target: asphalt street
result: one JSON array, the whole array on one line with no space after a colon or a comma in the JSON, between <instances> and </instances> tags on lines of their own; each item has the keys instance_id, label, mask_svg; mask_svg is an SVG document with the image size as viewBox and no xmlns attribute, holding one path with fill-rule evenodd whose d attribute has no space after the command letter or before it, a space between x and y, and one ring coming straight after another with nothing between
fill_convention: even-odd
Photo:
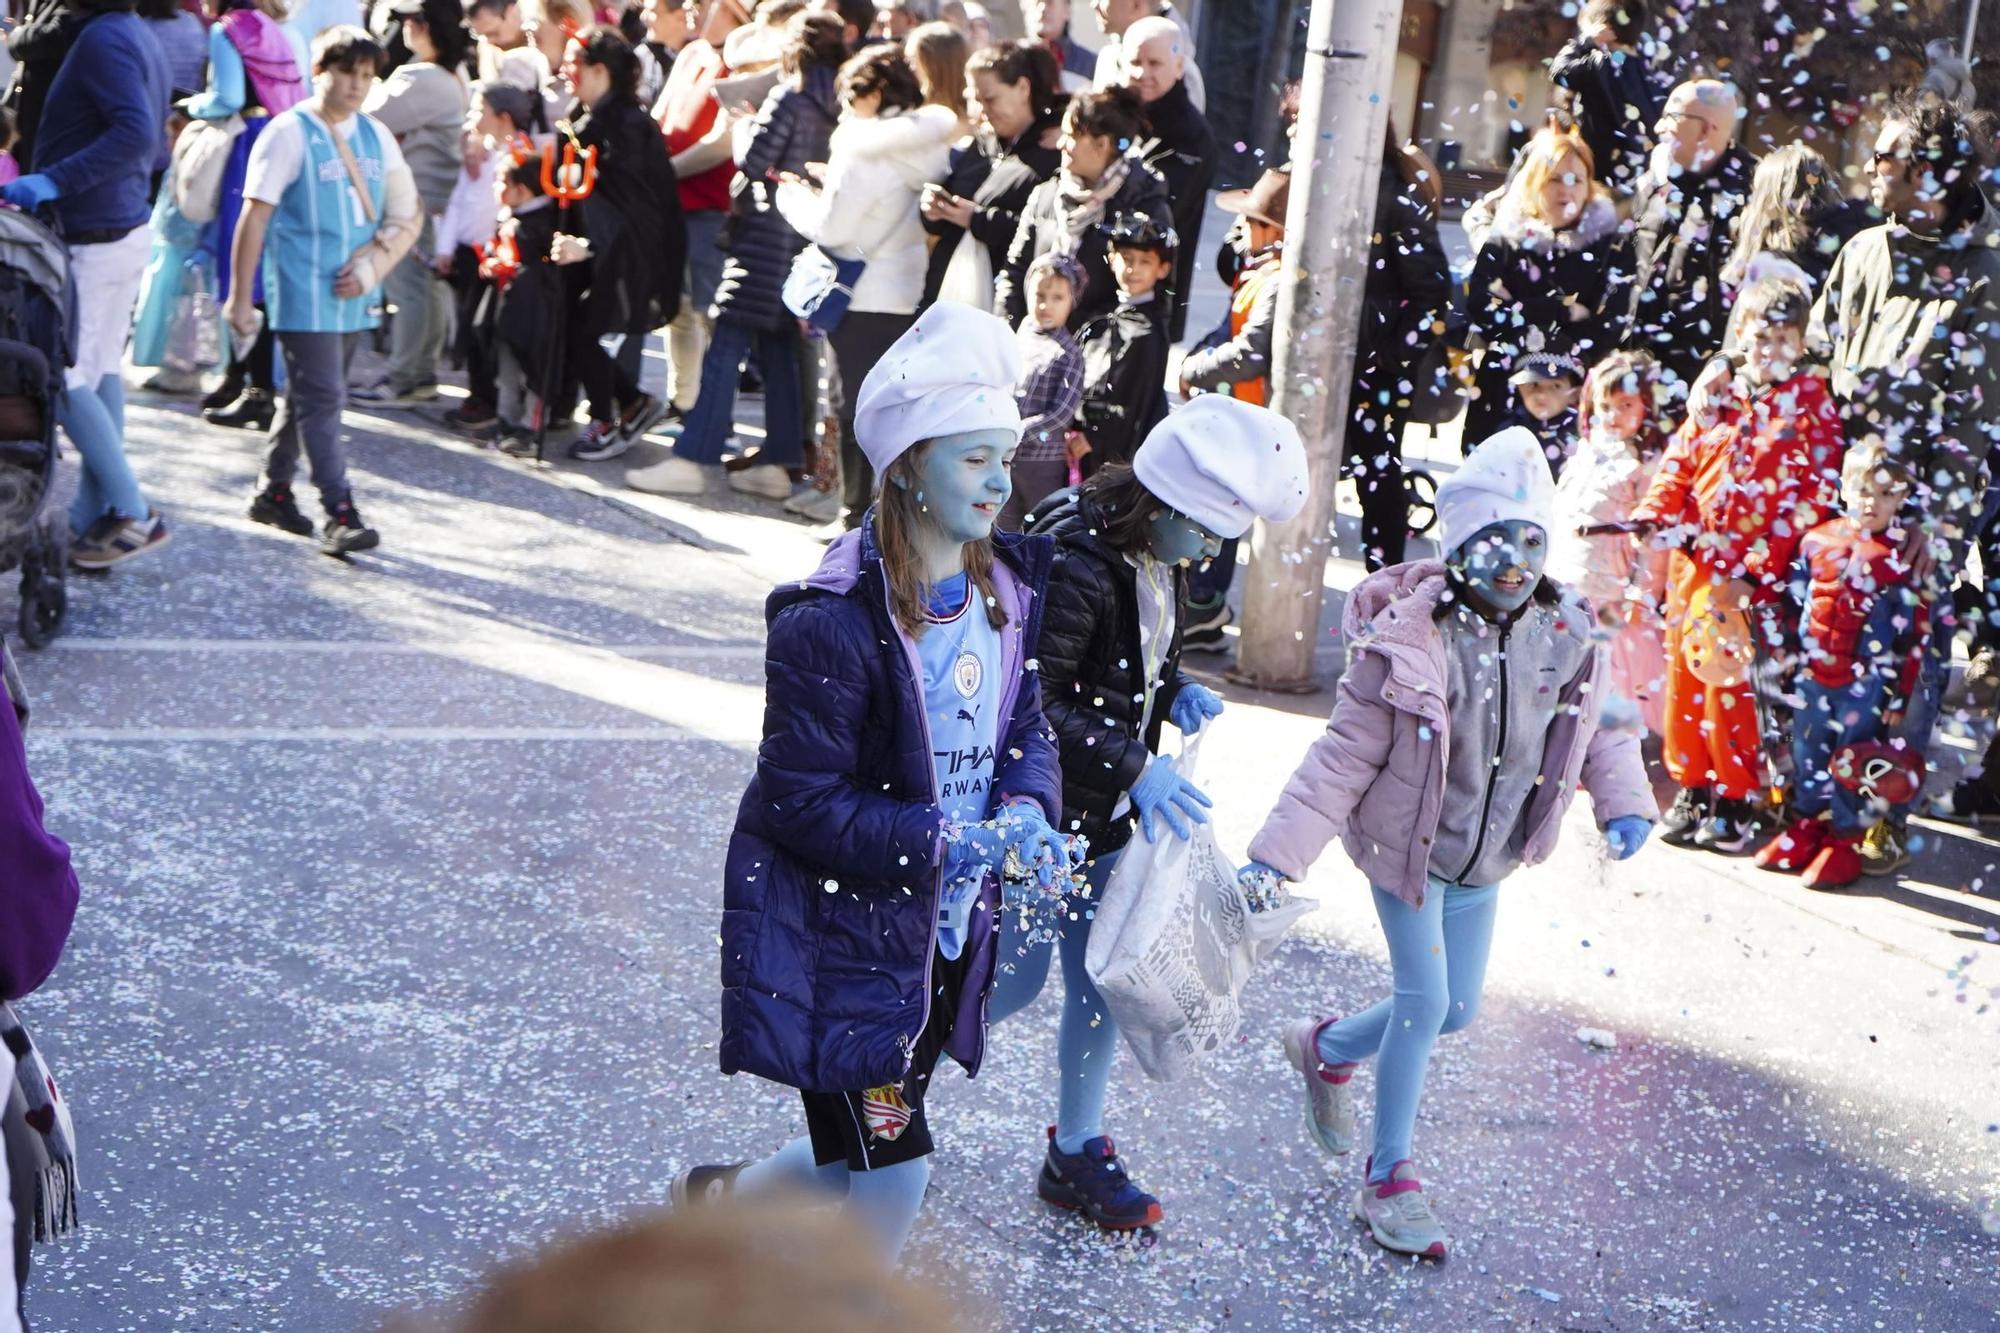
<instances>
[{"instance_id":1,"label":"asphalt street","mask_svg":"<svg viewBox=\"0 0 2000 1333\"><path fill-rule=\"evenodd\" d=\"M75 846L85 897L68 960L27 1011L74 1103L84 1158L84 1236L42 1256L31 1298L40 1329L355 1329L393 1308L450 1303L491 1264L556 1235L658 1204L681 1163L754 1156L799 1130L791 1093L716 1073L716 933L721 852L759 734L763 590L809 569L819 547L772 506L718 499L711 507L619 494L616 463L537 471L393 416L352 417L356 492L385 545L345 565L245 518L257 443L162 404L135 404L131 454L175 534L167 550L98 578L76 578L67 636L21 661L37 698L29 750L56 829ZM933 1099L943 1146L911 1263L946 1276L978 1318L1003 1329L1473 1329L1987 1329L2000 1326L2000 1022L2000 911L1982 891L1993 845L1945 833L1908 880L1827 897L1729 861L1652 847L1631 865L1609 865L1581 818L1554 863L1508 882L1481 1021L1439 1047L1415 1151L1457 1247L1442 1268L1388 1259L1347 1218L1360 1160L1327 1162L1307 1142L1277 1034L1289 1018L1362 1006L1387 989L1384 951L1360 877L1332 852L1305 889L1323 905L1253 984L1241 1040L1183 1085L1152 1085L1120 1062L1109 1129L1169 1217L1155 1236L1118 1242L1037 1202L1032 1184L1054 1105L1054 996L1002 1030L978 1082L946 1077ZM1230 696L1203 761L1223 844L1239 850L1321 721L1329 699L1260 699ZM1616 1052L1584 1048L1580 1026L1618 1032Z\"/></svg>"},{"instance_id":2,"label":"asphalt street","mask_svg":"<svg viewBox=\"0 0 2000 1333\"><path fill-rule=\"evenodd\" d=\"M774 506L731 498L700 506L619 492L620 463L535 470L406 418L351 416L356 494L384 547L344 565L243 516L259 464L257 441L135 397L131 454L175 534L168 549L100 578L75 577L66 637L22 662L35 698L29 753L55 827L75 848L85 899L65 964L24 1010L74 1103L82 1149L85 1233L41 1257L30 1301L38 1330L365 1329L390 1309L452 1304L487 1267L555 1236L660 1204L679 1165L757 1155L800 1130L790 1092L716 1072L718 888L724 844L761 725L762 595L810 569L820 548ZM1387 991L1386 957L1363 881L1335 850L1303 889L1322 905L1253 982L1241 1039L1180 1085L1153 1085L1121 1058L1109 1121L1120 1150L1168 1214L1155 1235L1114 1240L1037 1202L1032 1187L1054 1101L1055 994L1000 1030L979 1080L943 1076L932 1101L942 1147L910 1261L953 1288L978 1320L1001 1329L2000 1329L2000 909L1989 887L1994 844L1940 828L1907 878L1825 896L1736 862L1658 847L1613 866L1579 812L1555 861L1508 882L1480 1021L1437 1048L1416 1157L1456 1248L1442 1267L1388 1258L1348 1218L1360 1159L1324 1160L1301 1130L1302 1095L1277 1043L1287 1020L1366 1005ZM1331 697L1258 698L1210 675L1230 701L1202 758L1223 845L1240 850L1323 718ZM1579 1042L1583 1026L1617 1033L1612 1052ZM1335 566L1328 624L1356 570Z\"/></svg>"}]
</instances>

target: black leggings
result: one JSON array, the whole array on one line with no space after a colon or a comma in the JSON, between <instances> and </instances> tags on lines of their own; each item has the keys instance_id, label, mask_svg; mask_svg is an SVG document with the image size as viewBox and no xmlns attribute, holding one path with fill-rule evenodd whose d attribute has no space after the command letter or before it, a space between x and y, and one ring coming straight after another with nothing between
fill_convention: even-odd
<instances>
[{"instance_id":1,"label":"black leggings","mask_svg":"<svg viewBox=\"0 0 2000 1333\"><path fill-rule=\"evenodd\" d=\"M1353 385L1343 471L1355 481L1360 501L1365 567L1371 571L1405 562L1409 512L1407 485L1400 456L1402 424L1376 398L1376 390L1368 375L1358 373Z\"/></svg>"},{"instance_id":2,"label":"black leggings","mask_svg":"<svg viewBox=\"0 0 2000 1333\"><path fill-rule=\"evenodd\" d=\"M594 421L617 423L625 409L636 403L641 395L639 384L616 357L606 351L596 335L586 333L584 323L573 308L569 313L567 347L571 368L579 386L588 399L590 414Z\"/></svg>"}]
</instances>

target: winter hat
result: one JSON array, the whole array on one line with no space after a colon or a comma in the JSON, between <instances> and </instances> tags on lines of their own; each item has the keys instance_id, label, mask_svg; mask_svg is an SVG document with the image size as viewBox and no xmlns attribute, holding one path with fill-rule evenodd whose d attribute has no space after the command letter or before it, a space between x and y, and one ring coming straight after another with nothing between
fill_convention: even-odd
<instances>
[{"instance_id":1,"label":"winter hat","mask_svg":"<svg viewBox=\"0 0 2000 1333\"><path fill-rule=\"evenodd\" d=\"M1539 525L1546 532L1554 532L1554 480L1542 448L1533 431L1514 425L1486 439L1469 454L1464 464L1437 487L1435 502L1445 552L1455 551L1479 531L1498 522L1521 520Z\"/></svg>"},{"instance_id":2,"label":"winter hat","mask_svg":"<svg viewBox=\"0 0 2000 1333\"><path fill-rule=\"evenodd\" d=\"M1306 455L1296 428L1284 417L1268 409L1219 395L1203 394L1153 428L1135 454L1132 467L1139 480L1156 498L1225 540L1241 537L1256 518L1284 522L1301 512L1309 491Z\"/></svg>"},{"instance_id":3,"label":"winter hat","mask_svg":"<svg viewBox=\"0 0 2000 1333\"><path fill-rule=\"evenodd\" d=\"M944 301L931 306L882 356L864 379L856 399L855 440L879 476L917 442L975 431L1006 428L1018 438L1022 425L1013 394L1021 373L1021 354L1013 330L1000 318L968 305Z\"/></svg>"}]
</instances>

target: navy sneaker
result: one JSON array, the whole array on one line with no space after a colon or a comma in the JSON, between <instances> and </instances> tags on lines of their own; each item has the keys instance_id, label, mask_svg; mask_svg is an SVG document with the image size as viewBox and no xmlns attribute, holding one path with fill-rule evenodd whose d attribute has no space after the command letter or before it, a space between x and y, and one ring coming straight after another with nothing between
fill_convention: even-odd
<instances>
[{"instance_id":1,"label":"navy sneaker","mask_svg":"<svg viewBox=\"0 0 2000 1333\"><path fill-rule=\"evenodd\" d=\"M1062 1153L1055 1141L1055 1126L1049 1126L1047 1155L1036 1188L1041 1199L1062 1208L1078 1210L1107 1230L1126 1231L1159 1224L1163 1214L1158 1200L1135 1185L1129 1178L1108 1135L1087 1140L1079 1154Z\"/></svg>"}]
</instances>

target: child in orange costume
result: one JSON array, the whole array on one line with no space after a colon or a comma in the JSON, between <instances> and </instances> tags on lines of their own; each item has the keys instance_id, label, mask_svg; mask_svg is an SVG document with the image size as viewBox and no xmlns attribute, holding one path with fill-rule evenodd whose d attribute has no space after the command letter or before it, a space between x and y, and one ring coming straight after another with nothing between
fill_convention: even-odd
<instances>
[{"instance_id":1,"label":"child in orange costume","mask_svg":"<svg viewBox=\"0 0 2000 1333\"><path fill-rule=\"evenodd\" d=\"M1709 428L1691 421L1675 436L1634 519L1651 533L1650 541L1674 547L1668 575L1664 762L1682 791L1662 824L1665 839L1727 853L1744 851L1755 835L1753 798L1763 785L1760 727L1751 687L1710 687L1698 680L1681 656L1681 639L1692 593L1706 583L1721 606L1749 608L1753 623L1776 610L1784 580L1804 535L1830 511L1845 446L1840 419L1821 378L1799 370L1811 300L1803 287L1787 278L1757 282L1740 293L1731 323L1731 341L1746 357L1734 396Z\"/></svg>"}]
</instances>

